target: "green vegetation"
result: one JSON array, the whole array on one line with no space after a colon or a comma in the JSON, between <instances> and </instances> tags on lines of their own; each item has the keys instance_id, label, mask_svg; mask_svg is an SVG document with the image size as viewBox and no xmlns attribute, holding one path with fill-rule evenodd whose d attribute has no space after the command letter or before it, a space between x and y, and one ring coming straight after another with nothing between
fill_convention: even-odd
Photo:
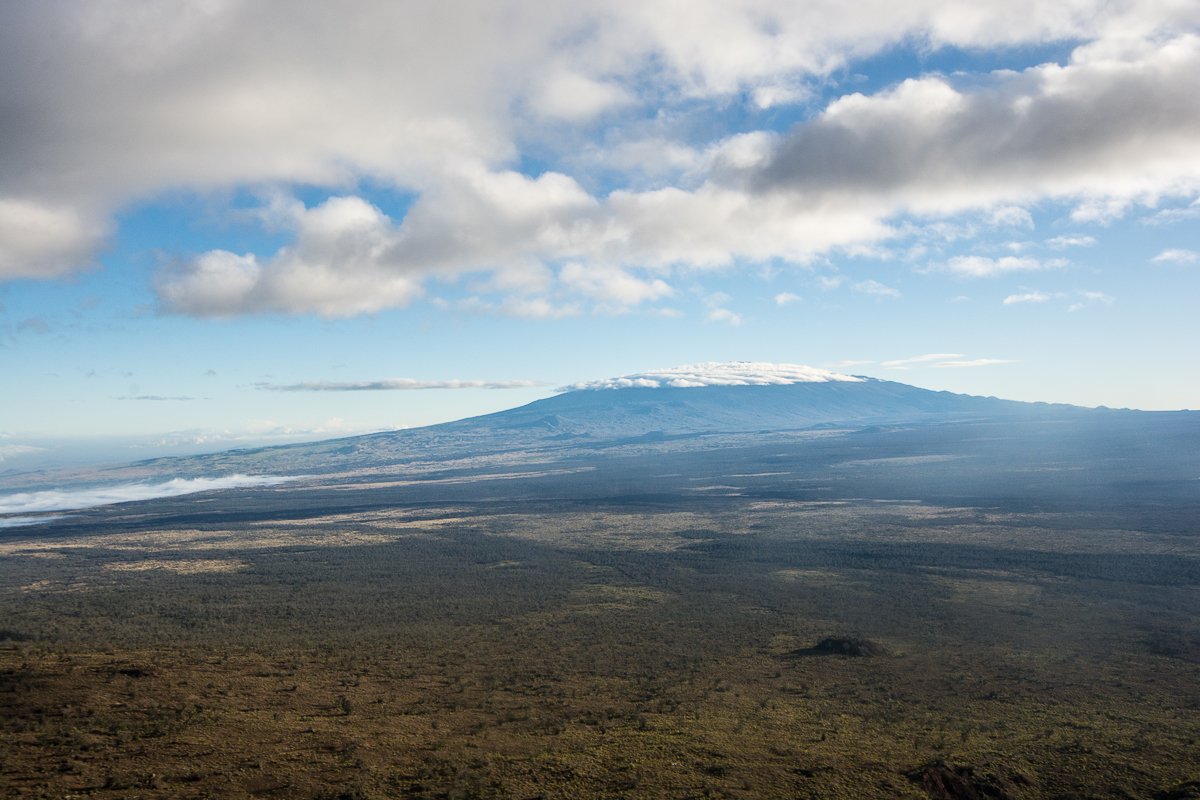
<instances>
[{"instance_id":1,"label":"green vegetation","mask_svg":"<svg viewBox=\"0 0 1200 800\"><path fill-rule=\"evenodd\" d=\"M0 793L14 797L466 798L471 797L1145 797L1182 790L1200 774L1200 546L1178 533L1064 526L1064 516L904 503L801 503L729 497L705 512L686 501L635 512L594 502L520 514L448 507L322 515L305 521L48 536L11 533L2 543L0 674Z\"/></svg>"}]
</instances>

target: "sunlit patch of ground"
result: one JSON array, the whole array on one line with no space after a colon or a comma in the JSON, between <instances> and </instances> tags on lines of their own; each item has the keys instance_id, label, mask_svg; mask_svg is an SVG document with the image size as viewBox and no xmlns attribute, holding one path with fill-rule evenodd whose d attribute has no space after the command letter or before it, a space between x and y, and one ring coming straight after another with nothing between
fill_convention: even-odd
<instances>
[{"instance_id":1,"label":"sunlit patch of ground","mask_svg":"<svg viewBox=\"0 0 1200 800\"><path fill-rule=\"evenodd\" d=\"M153 570L163 570L183 575L206 573L235 572L249 567L246 562L233 559L188 559L145 559L129 562L111 562L102 565L102 569L121 572L137 572Z\"/></svg>"}]
</instances>

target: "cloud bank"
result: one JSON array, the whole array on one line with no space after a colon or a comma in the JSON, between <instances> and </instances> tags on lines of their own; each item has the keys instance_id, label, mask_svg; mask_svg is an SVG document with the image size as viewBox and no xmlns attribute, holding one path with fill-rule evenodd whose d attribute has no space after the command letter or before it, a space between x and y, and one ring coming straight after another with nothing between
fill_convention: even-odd
<instances>
[{"instance_id":1,"label":"cloud bank","mask_svg":"<svg viewBox=\"0 0 1200 800\"><path fill-rule=\"evenodd\" d=\"M574 384L562 388L563 391L639 388L695 388L713 386L786 385L801 383L841 382L862 382L867 379L802 365L759 362L709 362Z\"/></svg>"},{"instance_id":2,"label":"cloud bank","mask_svg":"<svg viewBox=\"0 0 1200 800\"><path fill-rule=\"evenodd\" d=\"M235 475L222 477L186 479L178 478L159 483L130 483L78 489L62 489L0 495L0 514L19 514L35 512L73 510L120 503L178 496L200 492L239 488L274 486L297 479L293 477Z\"/></svg>"},{"instance_id":3,"label":"cloud bank","mask_svg":"<svg viewBox=\"0 0 1200 800\"><path fill-rule=\"evenodd\" d=\"M848 9L830 4L719 0L689 2L687 26L670 0L615 5L603 1L481 0L421 6L366 0L350 11L330 3L229 0L169 8L128 0L4 4L0 19L0 184L0 279L56 277L89 266L114 231L121 210L171 191L213 193L246 190L263 198L258 221L285 242L271 252L181 252L154 282L161 311L203 317L289 312L339 318L403 307L426 295L432 281L478 276L498 299L475 304L548 318L583 305L618 313L672 296L672 274L748 262L806 263L831 251L881 243L943 216L978 211L995 224L1027 225L1025 206L1048 200L1069 202L1078 222L1111 220L1133 205L1200 192L1200 5L1180 2L1108 2L1104 0L859 3ZM991 49L1028 47L1078 41L1067 61L973 75L924 75L868 93L849 93L817 107L818 87L855 62L895 47ZM757 109L809 103L791 130L758 129L706 140L693 122L742 102ZM1037 266L1001 259L958 265L970 277ZM366 196L364 184L412 199L388 212ZM301 203L290 190L318 186L325 198Z\"/></svg>"}]
</instances>

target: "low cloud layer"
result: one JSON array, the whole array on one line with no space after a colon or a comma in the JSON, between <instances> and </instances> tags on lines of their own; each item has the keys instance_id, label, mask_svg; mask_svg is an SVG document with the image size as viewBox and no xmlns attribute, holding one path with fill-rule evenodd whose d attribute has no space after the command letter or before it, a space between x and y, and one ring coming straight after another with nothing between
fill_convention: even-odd
<instances>
[{"instance_id":1,"label":"low cloud layer","mask_svg":"<svg viewBox=\"0 0 1200 800\"><path fill-rule=\"evenodd\" d=\"M34 512L76 510L119 503L178 496L201 492L240 488L275 486L296 479L289 477L267 476L252 476L236 474L217 478L174 479L159 483L131 483L76 489L61 489L0 495L0 514L25 514Z\"/></svg>"},{"instance_id":2,"label":"low cloud layer","mask_svg":"<svg viewBox=\"0 0 1200 800\"><path fill-rule=\"evenodd\" d=\"M711 362L640 373L602 380L579 383L564 387L562 391L640 388L691 388L718 386L783 385L802 383L840 382L863 382L864 378L841 374L827 370L802 365L759 362Z\"/></svg>"}]
</instances>

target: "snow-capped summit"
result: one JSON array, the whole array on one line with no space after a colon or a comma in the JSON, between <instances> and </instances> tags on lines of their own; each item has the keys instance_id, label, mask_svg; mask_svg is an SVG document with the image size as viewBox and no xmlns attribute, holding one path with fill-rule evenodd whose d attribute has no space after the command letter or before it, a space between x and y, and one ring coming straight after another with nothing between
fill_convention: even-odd
<instances>
[{"instance_id":1,"label":"snow-capped summit","mask_svg":"<svg viewBox=\"0 0 1200 800\"><path fill-rule=\"evenodd\" d=\"M717 386L748 386L787 385L800 383L863 382L867 379L804 365L737 361L733 362L708 362L579 383L564 387L562 391L644 388L695 388Z\"/></svg>"}]
</instances>

